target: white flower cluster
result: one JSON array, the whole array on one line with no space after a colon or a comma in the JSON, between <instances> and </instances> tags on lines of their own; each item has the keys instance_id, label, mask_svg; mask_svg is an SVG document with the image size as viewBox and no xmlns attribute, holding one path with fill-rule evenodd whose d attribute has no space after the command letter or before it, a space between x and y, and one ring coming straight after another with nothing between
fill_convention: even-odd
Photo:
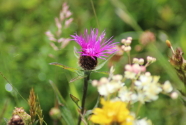
<instances>
[{"instance_id":1,"label":"white flower cluster","mask_svg":"<svg viewBox=\"0 0 186 125\"><path fill-rule=\"evenodd\" d=\"M151 72L144 72L146 71L146 67L139 64L134 64L132 65L126 65L125 68L124 76L122 75L113 75L114 70L115 69L111 68L109 78L104 77L99 80L100 81L94 80L93 79L92 85L97 87L99 94L103 96L107 97L114 93L118 95L116 96L123 101L132 103L139 102L143 103L157 100L159 96L157 96L161 93L167 94L171 97L175 99L177 97L176 92L173 92L173 88L170 82L168 81L167 80L164 84L160 84L159 81L160 77L158 76L153 76L149 73ZM125 85L126 80L127 81L131 81L130 85Z\"/></svg>"},{"instance_id":2,"label":"white flower cluster","mask_svg":"<svg viewBox=\"0 0 186 125\"><path fill-rule=\"evenodd\" d=\"M173 99L175 99L178 97L178 93L174 91L172 86L170 82L166 81L162 84L159 83L160 76L152 76L150 72L146 72L146 67L153 63L156 59L152 57L147 57L147 62L145 65L143 59L136 59L138 58L133 59L133 65L126 65L125 68L124 75L114 75L114 70L112 67L108 78L104 77L99 80L100 81L94 80L92 81L92 85L97 87L99 94L111 100L120 100L129 104L132 104L136 102L140 102L140 104L144 104L145 102L149 102L154 101L158 99L160 93L162 93L168 95ZM152 125L151 121L145 118L141 119L140 119L135 118L134 125Z\"/></svg>"},{"instance_id":3,"label":"white flower cluster","mask_svg":"<svg viewBox=\"0 0 186 125\"><path fill-rule=\"evenodd\" d=\"M122 78L122 75L114 75L110 78L108 78L104 77L99 80L101 81L94 80L92 81L92 85L95 86L97 86L99 94L103 96L107 96L113 93L118 91L118 90L125 84L121 82Z\"/></svg>"},{"instance_id":4,"label":"white flower cluster","mask_svg":"<svg viewBox=\"0 0 186 125\"><path fill-rule=\"evenodd\" d=\"M159 78L160 77L156 76L147 75L144 74L140 76L139 79L140 80L135 81L135 88L138 94L138 101L143 102L141 103L152 101L152 100L156 100L158 99L158 95L162 90L161 86L158 82Z\"/></svg>"},{"instance_id":5,"label":"white flower cluster","mask_svg":"<svg viewBox=\"0 0 186 125\"><path fill-rule=\"evenodd\" d=\"M122 39L121 42L123 45L121 46L122 50L126 52L130 52L131 50L131 46L130 45L132 41L132 37L128 37L127 39Z\"/></svg>"},{"instance_id":6,"label":"white flower cluster","mask_svg":"<svg viewBox=\"0 0 186 125\"><path fill-rule=\"evenodd\" d=\"M138 101L142 103L153 101L158 99L158 94L161 93L166 93L168 94L172 92L173 90L173 88L170 82L168 81L167 81L163 84L161 84L158 82L160 77L158 76L152 76L149 72L143 73L142 73L138 76L133 77L134 75L131 77L128 76L130 72L131 74L134 72L125 71L125 74L127 74L127 78L132 80L133 81L132 85L133 87L128 89L126 86L122 87L119 91L119 93L118 95L122 101L129 102L133 102L133 103ZM175 93L174 91L173 93Z\"/></svg>"},{"instance_id":7,"label":"white flower cluster","mask_svg":"<svg viewBox=\"0 0 186 125\"><path fill-rule=\"evenodd\" d=\"M144 119L135 120L134 125L152 125L152 122L151 121L146 119L147 118L142 118Z\"/></svg>"}]
</instances>

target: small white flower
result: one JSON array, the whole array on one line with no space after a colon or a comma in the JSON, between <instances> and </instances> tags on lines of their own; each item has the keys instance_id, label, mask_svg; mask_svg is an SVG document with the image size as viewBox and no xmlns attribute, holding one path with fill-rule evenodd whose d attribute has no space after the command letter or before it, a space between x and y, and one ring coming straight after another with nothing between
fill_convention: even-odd
<instances>
[{"instance_id":1,"label":"small white flower","mask_svg":"<svg viewBox=\"0 0 186 125\"><path fill-rule=\"evenodd\" d=\"M92 83L93 86L97 86L98 85L98 81L97 80L93 80Z\"/></svg>"},{"instance_id":2,"label":"small white flower","mask_svg":"<svg viewBox=\"0 0 186 125\"><path fill-rule=\"evenodd\" d=\"M107 82L109 83L102 84L98 86L98 91L100 95L107 96L119 90L122 86L122 84L117 82Z\"/></svg>"},{"instance_id":3,"label":"small white flower","mask_svg":"<svg viewBox=\"0 0 186 125\"><path fill-rule=\"evenodd\" d=\"M111 78L116 81L121 81L123 77L121 76L123 75L121 75L117 74L119 75L115 75Z\"/></svg>"},{"instance_id":4,"label":"small white flower","mask_svg":"<svg viewBox=\"0 0 186 125\"><path fill-rule=\"evenodd\" d=\"M165 81L165 82L162 86L163 90L168 93L172 91L173 89L173 88L170 82L169 81Z\"/></svg>"},{"instance_id":5,"label":"small white flower","mask_svg":"<svg viewBox=\"0 0 186 125\"><path fill-rule=\"evenodd\" d=\"M156 100L158 99L158 95L162 90L160 84L158 83L159 77L157 76L142 75L138 78L140 79L134 82L135 86L135 88L137 91L138 96L138 100L143 103L146 102L153 101L151 100Z\"/></svg>"},{"instance_id":6,"label":"small white flower","mask_svg":"<svg viewBox=\"0 0 186 125\"><path fill-rule=\"evenodd\" d=\"M137 100L137 95L131 91L128 90L126 86L122 87L119 91L118 95L121 100L125 102L136 102Z\"/></svg>"},{"instance_id":7,"label":"small white flower","mask_svg":"<svg viewBox=\"0 0 186 125\"><path fill-rule=\"evenodd\" d=\"M144 119L136 120L135 119L134 125L152 125L152 122L151 121L146 119L147 118L142 118Z\"/></svg>"},{"instance_id":8,"label":"small white flower","mask_svg":"<svg viewBox=\"0 0 186 125\"><path fill-rule=\"evenodd\" d=\"M171 96L172 99L177 99L178 97L178 93L176 92L172 92L170 96Z\"/></svg>"},{"instance_id":9,"label":"small white flower","mask_svg":"<svg viewBox=\"0 0 186 125\"><path fill-rule=\"evenodd\" d=\"M136 74L132 72L128 71L125 71L124 74L125 74L125 78L130 79L134 79L136 76Z\"/></svg>"},{"instance_id":10,"label":"small white flower","mask_svg":"<svg viewBox=\"0 0 186 125\"><path fill-rule=\"evenodd\" d=\"M139 62L138 58L133 58L133 63L134 63L138 64Z\"/></svg>"},{"instance_id":11,"label":"small white flower","mask_svg":"<svg viewBox=\"0 0 186 125\"><path fill-rule=\"evenodd\" d=\"M92 84L94 85L92 86L97 86L98 91L100 95L104 96L108 96L113 93L118 91L124 84L121 80L122 80L122 75L114 75L110 78L103 77L98 81L93 80Z\"/></svg>"},{"instance_id":12,"label":"small white flower","mask_svg":"<svg viewBox=\"0 0 186 125\"><path fill-rule=\"evenodd\" d=\"M109 82L107 78L106 77L102 77L99 82L100 84L101 86L101 84L105 84Z\"/></svg>"},{"instance_id":13,"label":"small white flower","mask_svg":"<svg viewBox=\"0 0 186 125\"><path fill-rule=\"evenodd\" d=\"M144 59L142 58L139 59L139 64L142 65L144 64Z\"/></svg>"}]
</instances>

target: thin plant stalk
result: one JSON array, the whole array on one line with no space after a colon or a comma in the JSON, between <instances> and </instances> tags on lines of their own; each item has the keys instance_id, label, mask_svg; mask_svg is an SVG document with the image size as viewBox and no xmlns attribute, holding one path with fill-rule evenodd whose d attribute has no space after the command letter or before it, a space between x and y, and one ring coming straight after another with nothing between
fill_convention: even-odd
<instances>
[{"instance_id":1,"label":"thin plant stalk","mask_svg":"<svg viewBox=\"0 0 186 125\"><path fill-rule=\"evenodd\" d=\"M141 108L142 104L143 103L139 102L136 113L136 117L138 115Z\"/></svg>"},{"instance_id":2,"label":"thin plant stalk","mask_svg":"<svg viewBox=\"0 0 186 125\"><path fill-rule=\"evenodd\" d=\"M84 112L85 104L86 97L88 88L88 82L90 78L90 73L92 72L88 71L84 71L85 78L84 79L83 92L82 100L81 107L81 114L79 116L78 125L82 124L81 123L81 117L83 116ZM81 115L82 113L82 116Z\"/></svg>"},{"instance_id":3,"label":"thin plant stalk","mask_svg":"<svg viewBox=\"0 0 186 125\"><path fill-rule=\"evenodd\" d=\"M130 52L127 52L128 58L128 63L131 64L131 59Z\"/></svg>"}]
</instances>

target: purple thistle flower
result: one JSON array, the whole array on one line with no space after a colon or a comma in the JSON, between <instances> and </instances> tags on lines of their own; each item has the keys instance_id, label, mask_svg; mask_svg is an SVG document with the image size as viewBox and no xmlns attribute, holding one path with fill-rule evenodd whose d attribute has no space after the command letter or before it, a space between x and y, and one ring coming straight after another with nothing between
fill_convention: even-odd
<instances>
[{"instance_id":1,"label":"purple thistle flower","mask_svg":"<svg viewBox=\"0 0 186 125\"><path fill-rule=\"evenodd\" d=\"M88 29L86 29L83 35L79 35L75 34L76 35L70 35L75 39L71 39L78 43L81 47L81 52L78 53L81 53L81 56L88 56L94 59L95 59L95 57L103 59L106 59L102 57L107 57L106 53L107 54L112 54L117 50L115 49L114 48L116 44L117 43L112 43L113 41L112 36L111 38L107 40L103 37L105 37L105 32L103 31L99 37L98 33L98 29L96 29L96 32L93 28L90 33L89 35L87 30Z\"/></svg>"},{"instance_id":2,"label":"purple thistle flower","mask_svg":"<svg viewBox=\"0 0 186 125\"><path fill-rule=\"evenodd\" d=\"M81 47L81 51L78 53L81 53L80 57L80 61L79 62L82 68L86 70L90 70L94 69L97 64L97 58L106 59L103 57L107 57L108 54L112 54L117 51L114 49L116 45L116 43L112 43L113 41L112 36L110 39L106 40L105 37L105 31L102 32L100 36L98 33L98 29L92 29L89 35L87 30L88 29L86 29L83 35L79 35L75 34L76 35L70 35L75 39L71 39L78 43Z\"/></svg>"}]
</instances>

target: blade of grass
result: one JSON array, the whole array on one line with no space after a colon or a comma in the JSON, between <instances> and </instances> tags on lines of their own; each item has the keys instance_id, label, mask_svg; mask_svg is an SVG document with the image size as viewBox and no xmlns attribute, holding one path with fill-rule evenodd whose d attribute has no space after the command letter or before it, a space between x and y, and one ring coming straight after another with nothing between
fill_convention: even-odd
<instances>
[{"instance_id":1,"label":"blade of grass","mask_svg":"<svg viewBox=\"0 0 186 125\"><path fill-rule=\"evenodd\" d=\"M66 107L66 103L64 99L57 88L55 84L51 81L49 81L54 91L58 101L59 105L62 105L60 106L61 114L62 116L67 125L75 125L75 123L73 119L72 115L68 108Z\"/></svg>"},{"instance_id":2,"label":"blade of grass","mask_svg":"<svg viewBox=\"0 0 186 125\"><path fill-rule=\"evenodd\" d=\"M54 65L64 69L68 70L72 72L77 72L78 70L79 69L69 67L59 63L55 62L51 63L48 64L53 65Z\"/></svg>"},{"instance_id":3,"label":"blade of grass","mask_svg":"<svg viewBox=\"0 0 186 125\"><path fill-rule=\"evenodd\" d=\"M126 23L131 26L131 27L137 31L142 31L142 28L138 25L137 21L133 18L125 6L123 2L121 2L118 0L110 0L112 4L116 7L116 14Z\"/></svg>"}]
</instances>

